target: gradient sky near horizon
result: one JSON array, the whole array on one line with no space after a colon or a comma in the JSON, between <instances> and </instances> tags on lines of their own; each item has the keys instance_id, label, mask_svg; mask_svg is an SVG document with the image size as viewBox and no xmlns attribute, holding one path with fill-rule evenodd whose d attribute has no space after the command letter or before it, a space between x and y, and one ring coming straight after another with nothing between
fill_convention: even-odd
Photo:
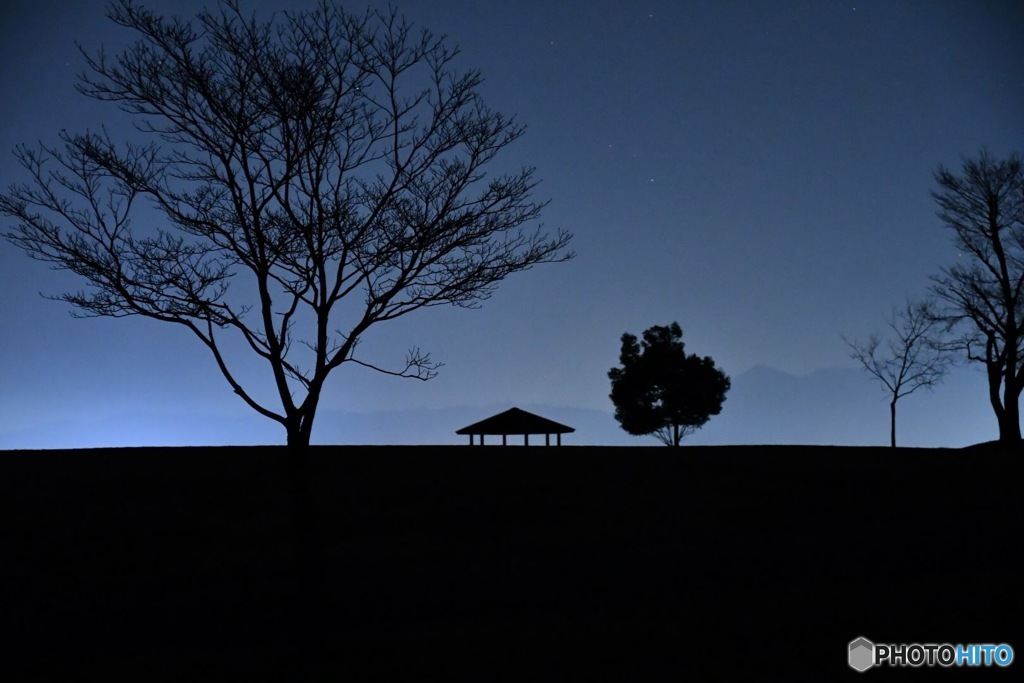
<instances>
[{"instance_id":1,"label":"gradient sky near horizon","mask_svg":"<svg viewBox=\"0 0 1024 683\"><path fill-rule=\"evenodd\" d=\"M617 360L621 333L679 321L688 351L711 356L733 378L759 365L801 376L822 369L855 367L839 335L865 336L881 327L891 307L926 292L929 276L957 255L934 213L932 173L986 147L996 156L1024 150L1024 4L1017 2L781 2L404 0L394 3L410 20L447 36L463 50L458 66L482 70L487 103L527 124L528 132L506 155L505 162L536 166L540 197L551 199L543 223L573 232L576 260L513 275L480 310L430 309L371 330L363 345L377 362L401 362L408 347L418 345L446 365L431 383L401 380L346 366L330 377L322 409L358 412L500 405L547 405L611 412L606 372ZM110 419L140 411L151 415L200 413L242 416L221 433L196 435L194 443L244 443L263 421L236 398L206 352L186 331L145 319L72 319L67 305L39 297L81 287L74 277L53 270L0 241L0 301L4 322L0 345L0 450L8 433ZM60 130L81 131L114 121L109 106L87 100L72 89L84 61L75 46L115 49L130 36L103 16L104 1L8 0L0 9L0 186L25 178L10 152L19 142L55 141ZM161 445L157 429L135 423L103 434L93 445ZM154 0L141 3L157 12L191 16L206 3L195 0ZM240 0L258 13L311 6L310 1ZM250 383L266 388L266 373L255 363L243 373ZM857 411L844 396L837 396L836 411ZM986 401L981 394L962 397L966 405ZM365 1L345 5L360 12Z\"/></svg>"}]
</instances>

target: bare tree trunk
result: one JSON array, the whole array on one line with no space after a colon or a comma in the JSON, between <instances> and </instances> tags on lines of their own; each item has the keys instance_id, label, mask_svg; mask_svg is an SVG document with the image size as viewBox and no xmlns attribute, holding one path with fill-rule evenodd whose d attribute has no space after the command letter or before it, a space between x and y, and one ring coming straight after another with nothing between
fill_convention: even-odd
<instances>
[{"instance_id":1,"label":"bare tree trunk","mask_svg":"<svg viewBox=\"0 0 1024 683\"><path fill-rule=\"evenodd\" d=\"M289 449L305 449L310 445L312 429L317 406L318 392L316 396L310 395L301 408L291 415L285 425L287 436L287 445Z\"/></svg>"},{"instance_id":2,"label":"bare tree trunk","mask_svg":"<svg viewBox=\"0 0 1024 683\"><path fill-rule=\"evenodd\" d=\"M289 450L298 449L303 449L309 445L310 433L303 431L302 424L297 422L296 424L287 426L287 446Z\"/></svg>"},{"instance_id":3,"label":"bare tree trunk","mask_svg":"<svg viewBox=\"0 0 1024 683\"><path fill-rule=\"evenodd\" d=\"M318 539L315 522L316 517L311 482L309 445L312 421L300 414L292 417L287 425L287 433L288 445L285 453L289 494L289 504L292 520L292 536L296 557L296 563L300 573L307 576L312 580L319 569Z\"/></svg>"},{"instance_id":4,"label":"bare tree trunk","mask_svg":"<svg viewBox=\"0 0 1024 683\"><path fill-rule=\"evenodd\" d=\"M896 448L896 405L897 401L894 397L890 404L891 427L890 432L890 444L892 448Z\"/></svg>"},{"instance_id":5,"label":"bare tree trunk","mask_svg":"<svg viewBox=\"0 0 1024 683\"><path fill-rule=\"evenodd\" d=\"M1011 443L1021 441L1021 432L1019 422L1019 408L1016 394L1011 385L1013 381L1003 383L1004 377L1003 373L990 371L988 375L989 391L989 399L997 420L999 434L998 439L1002 442ZM1000 387L1001 383L1003 387L1003 396L1000 396Z\"/></svg>"},{"instance_id":6,"label":"bare tree trunk","mask_svg":"<svg viewBox=\"0 0 1024 683\"><path fill-rule=\"evenodd\" d=\"M1013 333L1007 334L1004 365L1002 372L1003 399L1002 404L1003 412L999 419L1000 441L1007 442L1020 442L1021 436L1019 417L1020 380L1018 376L1018 348L1019 338ZM1016 330L1015 308L1009 308L1007 326L1011 332ZM1009 294L1005 293L1003 297L1010 301Z\"/></svg>"},{"instance_id":7,"label":"bare tree trunk","mask_svg":"<svg viewBox=\"0 0 1024 683\"><path fill-rule=\"evenodd\" d=\"M999 441L1010 443L1021 441L1021 435L1018 418L1012 417L1009 411L1003 411L998 415Z\"/></svg>"},{"instance_id":8,"label":"bare tree trunk","mask_svg":"<svg viewBox=\"0 0 1024 683\"><path fill-rule=\"evenodd\" d=\"M1021 436L1018 393L1013 385L1012 381L1007 381L1004 387L1004 393L1001 411L996 413L999 423L999 440L1005 442L1021 442Z\"/></svg>"}]
</instances>

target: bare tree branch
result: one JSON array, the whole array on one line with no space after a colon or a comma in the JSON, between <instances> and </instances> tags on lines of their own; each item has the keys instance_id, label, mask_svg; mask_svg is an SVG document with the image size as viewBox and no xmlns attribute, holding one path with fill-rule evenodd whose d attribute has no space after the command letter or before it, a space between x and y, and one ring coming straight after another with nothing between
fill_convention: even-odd
<instances>
[{"instance_id":1,"label":"bare tree branch","mask_svg":"<svg viewBox=\"0 0 1024 683\"><path fill-rule=\"evenodd\" d=\"M4 236L33 257L80 275L87 288L60 296L82 315L118 317L136 315L187 326L210 351L230 386L256 411L287 426L289 444L307 444L317 404L329 372L349 362L388 374L426 380L441 366L414 348L402 370L392 370L352 357L357 342L369 327L434 305L480 306L504 278L537 265L572 259L567 232L551 236L535 225L546 203L532 200L537 184L532 167L503 175L489 172L491 162L526 131L520 123L488 108L479 95L480 73L456 70L458 50L428 31L416 29L394 11L351 14L324 0L311 12L285 12L267 21L243 15L236 3L225 1L189 20L157 16L131 0L115 0L107 15L138 40L118 54L83 52L87 68L77 87L84 96L112 104L133 117L138 132L118 142L107 130L62 135L60 147L19 148L16 153L29 178L0 195L0 213L14 219L15 227ZM213 333L216 328L238 335L271 372L280 409L267 407L242 390Z\"/></svg>"},{"instance_id":2,"label":"bare tree branch","mask_svg":"<svg viewBox=\"0 0 1024 683\"><path fill-rule=\"evenodd\" d=\"M950 354L942 348L941 341L942 324L934 312L934 302L928 301L915 303L908 301L902 310L893 309L887 323L892 335L884 349L880 337L872 333L865 343L843 339L850 349L852 358L885 387L890 397L890 446L896 447L896 405L898 400L922 388L931 389L943 379L952 361Z\"/></svg>"},{"instance_id":3,"label":"bare tree branch","mask_svg":"<svg viewBox=\"0 0 1024 683\"><path fill-rule=\"evenodd\" d=\"M1016 153L1004 160L994 160L984 149L976 159L965 159L959 174L940 167L935 177L940 189L932 194L939 207L938 216L952 230L960 258L956 264L942 269L933 279L932 291L946 306L935 314L950 335L943 348L963 353L969 360L985 364L989 385L989 400L998 421L1001 441L1020 442L1019 400L1024 384L1024 221L1024 172L1021 157Z\"/></svg>"}]
</instances>

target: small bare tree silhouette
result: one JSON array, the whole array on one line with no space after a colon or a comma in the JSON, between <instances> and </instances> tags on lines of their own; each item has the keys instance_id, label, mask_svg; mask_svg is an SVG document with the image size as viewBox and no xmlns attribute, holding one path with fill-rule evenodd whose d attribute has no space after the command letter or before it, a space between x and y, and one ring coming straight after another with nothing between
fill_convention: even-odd
<instances>
[{"instance_id":1,"label":"small bare tree silhouette","mask_svg":"<svg viewBox=\"0 0 1024 683\"><path fill-rule=\"evenodd\" d=\"M842 337L851 350L851 357L859 362L862 367L885 387L890 397L890 446L896 447L896 407L899 399L912 393L921 388L931 389L943 379L951 362L951 357L937 346L938 335L943 325L935 318L933 302L908 302L902 310L893 309L887 323L893 335L884 346L879 336L872 334L866 343L862 344Z\"/></svg>"}]
</instances>

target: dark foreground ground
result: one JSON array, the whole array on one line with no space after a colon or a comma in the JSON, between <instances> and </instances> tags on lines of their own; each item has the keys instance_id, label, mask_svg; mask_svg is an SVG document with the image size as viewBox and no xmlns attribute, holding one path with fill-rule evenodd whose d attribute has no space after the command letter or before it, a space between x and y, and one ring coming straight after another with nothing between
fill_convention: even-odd
<instances>
[{"instance_id":1,"label":"dark foreground ground","mask_svg":"<svg viewBox=\"0 0 1024 683\"><path fill-rule=\"evenodd\" d=\"M310 542L296 533L283 448L134 449L0 453L2 680L84 680L98 674L129 680L602 680L645 681L905 679L910 672L928 680L1015 679L1024 668L1024 603L1020 549L1024 528L1023 455L990 448L946 450L770 446L686 448L317 447L310 466ZM1018 655L1009 670L871 670L859 675L846 665L847 643L860 635L876 642L1009 643Z\"/></svg>"}]
</instances>

